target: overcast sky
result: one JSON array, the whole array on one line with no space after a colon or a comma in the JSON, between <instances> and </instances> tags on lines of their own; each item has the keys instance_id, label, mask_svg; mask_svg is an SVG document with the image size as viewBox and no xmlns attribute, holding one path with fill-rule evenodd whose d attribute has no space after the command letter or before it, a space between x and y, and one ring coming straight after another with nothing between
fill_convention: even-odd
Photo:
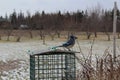
<instances>
[{"instance_id":1,"label":"overcast sky","mask_svg":"<svg viewBox=\"0 0 120 80\"><path fill-rule=\"evenodd\" d=\"M100 8L108 9L112 9L113 7L114 1L116 1L119 9L120 9L120 0L0 0L0 15L4 15L3 16L7 13L8 14L13 12L15 8L16 12L20 12L20 9L22 12L31 11L29 12L33 13L36 11L40 11L40 13L43 9L45 12L56 12L60 10L60 11L64 12L69 11L84 10L89 9L96 6L98 4L102 7Z\"/></svg>"}]
</instances>

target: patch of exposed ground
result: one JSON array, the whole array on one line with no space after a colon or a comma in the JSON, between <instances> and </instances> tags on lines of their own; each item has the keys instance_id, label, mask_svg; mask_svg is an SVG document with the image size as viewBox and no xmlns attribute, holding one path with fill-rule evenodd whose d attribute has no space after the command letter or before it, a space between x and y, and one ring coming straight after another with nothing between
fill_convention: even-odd
<instances>
[{"instance_id":1,"label":"patch of exposed ground","mask_svg":"<svg viewBox=\"0 0 120 80\"><path fill-rule=\"evenodd\" d=\"M18 68L20 68L20 65L22 60L18 60L20 59L16 60L11 60L6 62L0 61L0 72L4 71L8 71Z\"/></svg>"},{"instance_id":2,"label":"patch of exposed ground","mask_svg":"<svg viewBox=\"0 0 120 80\"><path fill-rule=\"evenodd\" d=\"M29 80L29 66L28 61L20 59L15 59L17 60L11 60L4 62L5 61L0 61L0 80Z\"/></svg>"}]
</instances>

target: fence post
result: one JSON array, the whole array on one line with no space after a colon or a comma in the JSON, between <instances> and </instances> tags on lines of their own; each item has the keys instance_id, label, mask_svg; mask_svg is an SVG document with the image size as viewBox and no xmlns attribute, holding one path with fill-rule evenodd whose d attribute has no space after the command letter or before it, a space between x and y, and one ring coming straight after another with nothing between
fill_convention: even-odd
<instances>
[{"instance_id":1,"label":"fence post","mask_svg":"<svg viewBox=\"0 0 120 80\"><path fill-rule=\"evenodd\" d=\"M114 2L114 9L113 22L113 58L115 62L116 56L116 30L117 18L116 11L117 13L117 4L118 3Z\"/></svg>"}]
</instances>

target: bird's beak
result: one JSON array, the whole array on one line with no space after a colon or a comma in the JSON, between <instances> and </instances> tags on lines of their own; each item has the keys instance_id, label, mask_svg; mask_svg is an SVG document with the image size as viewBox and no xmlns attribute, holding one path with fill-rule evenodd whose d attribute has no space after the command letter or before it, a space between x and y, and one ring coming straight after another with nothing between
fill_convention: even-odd
<instances>
[{"instance_id":1,"label":"bird's beak","mask_svg":"<svg viewBox=\"0 0 120 80\"><path fill-rule=\"evenodd\" d=\"M75 39L78 39L76 36Z\"/></svg>"}]
</instances>

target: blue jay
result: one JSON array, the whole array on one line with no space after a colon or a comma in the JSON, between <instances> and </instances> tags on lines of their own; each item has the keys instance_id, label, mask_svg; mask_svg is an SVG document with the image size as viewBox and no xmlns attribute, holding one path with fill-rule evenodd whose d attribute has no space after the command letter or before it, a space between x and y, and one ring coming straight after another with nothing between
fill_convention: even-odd
<instances>
[{"instance_id":1,"label":"blue jay","mask_svg":"<svg viewBox=\"0 0 120 80\"><path fill-rule=\"evenodd\" d=\"M78 38L76 37L72 35L71 35L66 43L63 44L59 46L53 47L54 48L60 47L64 47L68 49L70 51L71 51L70 48L72 48L74 46L75 42L75 40Z\"/></svg>"}]
</instances>

